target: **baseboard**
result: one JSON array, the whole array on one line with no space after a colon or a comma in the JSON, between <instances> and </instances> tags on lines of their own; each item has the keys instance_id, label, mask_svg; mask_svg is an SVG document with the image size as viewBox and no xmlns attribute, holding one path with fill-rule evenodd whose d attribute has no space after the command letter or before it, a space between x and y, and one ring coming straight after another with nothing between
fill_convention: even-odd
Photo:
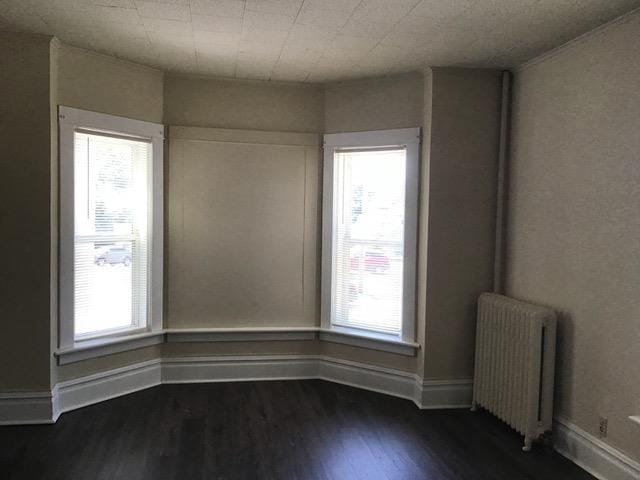
<instances>
[{"instance_id":1,"label":"baseboard","mask_svg":"<svg viewBox=\"0 0 640 480\"><path fill-rule=\"evenodd\" d=\"M554 424L554 448L561 454L597 478L603 480L640 480L640 464L604 442L568 421L564 419L556 418Z\"/></svg>"},{"instance_id":2,"label":"baseboard","mask_svg":"<svg viewBox=\"0 0 640 480\"><path fill-rule=\"evenodd\" d=\"M57 420L58 416L62 413L131 393L161 384L161 363L159 359L144 362L59 383L54 388L54 398L53 421Z\"/></svg>"},{"instance_id":3,"label":"baseboard","mask_svg":"<svg viewBox=\"0 0 640 480\"><path fill-rule=\"evenodd\" d=\"M416 390L414 396L416 405L422 409L470 408L472 400L472 393L473 379L444 380L427 380L422 382L420 378L416 378Z\"/></svg>"},{"instance_id":4,"label":"baseboard","mask_svg":"<svg viewBox=\"0 0 640 480\"><path fill-rule=\"evenodd\" d=\"M162 363L162 383L191 383L214 382L276 380L320 379L413 400L414 384L414 375L406 372L323 356L295 355L278 355L276 356L199 357L165 358Z\"/></svg>"},{"instance_id":5,"label":"baseboard","mask_svg":"<svg viewBox=\"0 0 640 480\"><path fill-rule=\"evenodd\" d=\"M470 380L423 382L414 373L325 356L297 355L276 355L272 356L222 356L166 358L139 363L59 383L51 392L42 392L37 395L7 398L0 397L0 424L53 423L62 413L155 386L159 384L246 381L320 379L407 399L413 401L419 408L457 408L470 406Z\"/></svg>"},{"instance_id":6,"label":"baseboard","mask_svg":"<svg viewBox=\"0 0 640 480\"><path fill-rule=\"evenodd\" d=\"M316 378L389 395L414 401L413 395L415 379L413 374L399 370L328 357L318 357L318 374Z\"/></svg>"},{"instance_id":7,"label":"baseboard","mask_svg":"<svg viewBox=\"0 0 640 480\"><path fill-rule=\"evenodd\" d=\"M53 408L53 396L51 391L34 391L30 392L0 392L0 425L14 425L45 424L54 422Z\"/></svg>"}]
</instances>

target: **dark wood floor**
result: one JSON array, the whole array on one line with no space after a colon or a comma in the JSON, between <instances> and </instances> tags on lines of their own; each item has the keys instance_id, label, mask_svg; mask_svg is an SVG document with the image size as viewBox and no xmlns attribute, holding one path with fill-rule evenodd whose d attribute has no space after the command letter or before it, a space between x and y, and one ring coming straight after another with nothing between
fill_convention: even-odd
<instances>
[{"instance_id":1,"label":"dark wood floor","mask_svg":"<svg viewBox=\"0 0 640 480\"><path fill-rule=\"evenodd\" d=\"M408 401L318 380L314 381L258 382L160 386L62 415L55 425L41 426L0 427L0 479L182 479L362 479L366 480L427 479L510 479L578 480L594 478L548 448L540 447L529 453L521 452L521 438L488 414L461 410L421 411Z\"/></svg>"}]
</instances>

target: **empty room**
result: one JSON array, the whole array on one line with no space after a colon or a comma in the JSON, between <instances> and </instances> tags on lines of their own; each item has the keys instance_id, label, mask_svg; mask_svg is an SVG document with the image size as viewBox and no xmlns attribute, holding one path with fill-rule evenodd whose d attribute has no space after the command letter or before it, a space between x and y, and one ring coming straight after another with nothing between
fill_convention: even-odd
<instances>
[{"instance_id":1,"label":"empty room","mask_svg":"<svg viewBox=\"0 0 640 480\"><path fill-rule=\"evenodd\" d=\"M640 0L0 0L0 478L10 480L198 479L261 480L640 480Z\"/></svg>"}]
</instances>

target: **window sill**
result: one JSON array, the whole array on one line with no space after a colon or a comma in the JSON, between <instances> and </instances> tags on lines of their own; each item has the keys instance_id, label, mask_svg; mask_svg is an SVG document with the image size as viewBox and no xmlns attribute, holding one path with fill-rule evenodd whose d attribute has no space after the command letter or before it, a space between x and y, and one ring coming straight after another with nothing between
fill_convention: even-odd
<instances>
[{"instance_id":1,"label":"window sill","mask_svg":"<svg viewBox=\"0 0 640 480\"><path fill-rule=\"evenodd\" d=\"M75 343L73 347L56 351L55 355L57 359L58 365L64 365L102 356L146 347L163 343L165 334L164 331L155 331L116 337L106 337L93 339Z\"/></svg>"},{"instance_id":2,"label":"window sill","mask_svg":"<svg viewBox=\"0 0 640 480\"><path fill-rule=\"evenodd\" d=\"M404 341L394 336L354 330L340 327L336 327L329 329L320 329L319 334L319 339L324 341L349 345L364 348L381 351L408 356L415 356L420 346L418 343Z\"/></svg>"},{"instance_id":3,"label":"window sill","mask_svg":"<svg viewBox=\"0 0 640 480\"><path fill-rule=\"evenodd\" d=\"M337 343L408 356L415 356L420 346L416 343L403 341L394 336L354 330L338 327L330 329L319 329L312 328L249 329L179 329L163 330L116 337L104 337L75 343L73 347L56 351L55 355L58 365L64 365L121 352L133 350L163 343L167 341L176 342L217 342L222 341L311 340L318 331L319 340L333 343Z\"/></svg>"}]
</instances>

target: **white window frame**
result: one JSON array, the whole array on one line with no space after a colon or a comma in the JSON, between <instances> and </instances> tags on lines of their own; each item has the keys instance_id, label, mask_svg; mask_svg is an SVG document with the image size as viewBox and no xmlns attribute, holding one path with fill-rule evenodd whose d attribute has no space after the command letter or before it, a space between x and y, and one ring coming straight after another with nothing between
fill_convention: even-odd
<instances>
[{"instance_id":1,"label":"white window frame","mask_svg":"<svg viewBox=\"0 0 640 480\"><path fill-rule=\"evenodd\" d=\"M60 217L59 314L58 350L59 364L68 363L65 359L79 358L83 359L161 342L163 315L163 175L164 125L61 106L58 113L59 128L60 192ZM74 135L76 131L110 134L148 141L152 144L152 160L150 182L149 236L150 242L148 267L150 271L147 286L147 318L143 327L95 335L82 339L75 339L74 298L74 250L75 246L74 163Z\"/></svg>"},{"instance_id":2,"label":"white window frame","mask_svg":"<svg viewBox=\"0 0 640 480\"><path fill-rule=\"evenodd\" d=\"M322 258L321 309L321 329L320 338L324 340L410 355L414 354L419 345L415 343L416 333L416 306L417 236L419 175L420 128L400 129L330 134L324 135ZM406 149L405 218L403 279L402 322L400 335L380 333L359 328L353 328L334 325L333 320L335 314L332 299L334 286L333 263L333 230L335 214L334 195L334 170L336 149L361 148L401 147Z\"/></svg>"}]
</instances>

